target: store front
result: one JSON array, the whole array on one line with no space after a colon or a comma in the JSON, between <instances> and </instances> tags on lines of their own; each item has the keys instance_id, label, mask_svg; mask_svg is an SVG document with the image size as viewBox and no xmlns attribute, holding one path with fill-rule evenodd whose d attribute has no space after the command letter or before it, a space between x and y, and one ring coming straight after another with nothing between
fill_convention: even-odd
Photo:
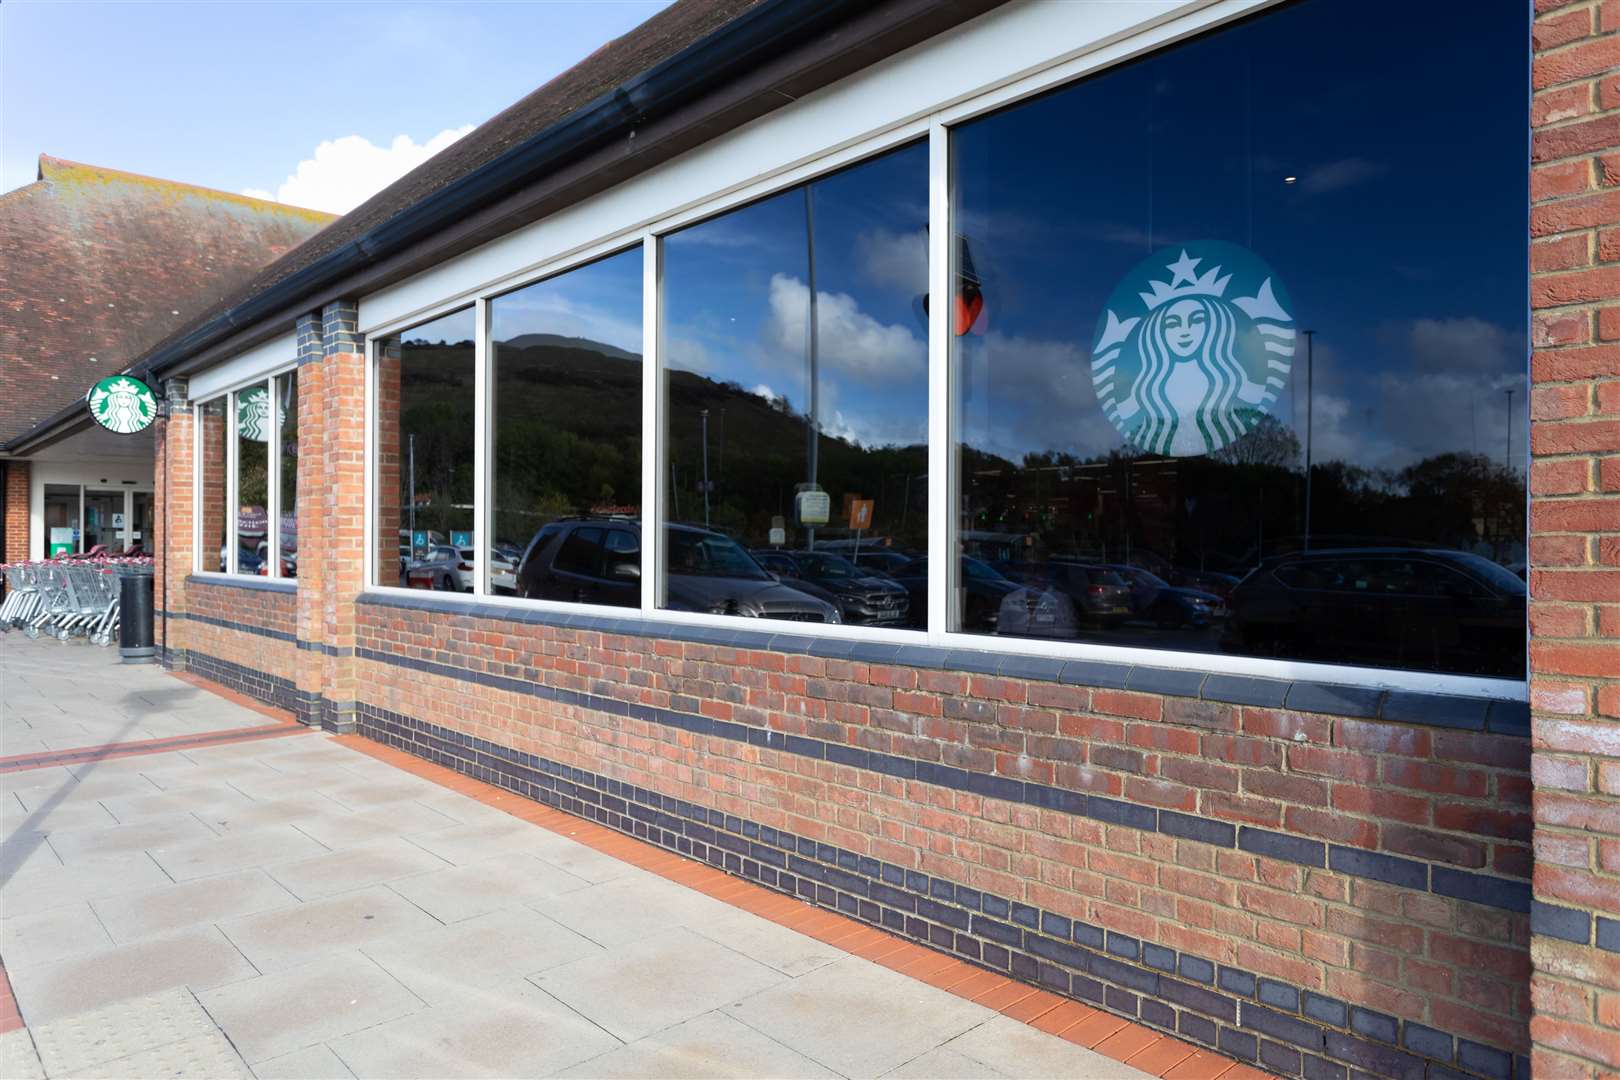
<instances>
[{"instance_id":1,"label":"store front","mask_svg":"<svg viewBox=\"0 0 1620 1080\"><path fill-rule=\"evenodd\" d=\"M1597 308L1530 271L1527 208L1537 237L1562 227L1528 176L1527 15L1509 4L1458 18L1447 6L1288 2L863 6L838 38L872 42L856 73L815 54L837 5L770 6L703 32L658 78L714 76L730 34L783 18L768 114L759 96L693 90L662 113L612 47L569 75L642 104L571 116L635 138L635 168L581 151L538 167L557 130L542 124L503 188L495 151L465 178L506 193L490 218L398 193L386 234L414 244L340 270L334 260L318 311L289 293L284 318L244 329L222 315L218 346L160 346L146 368L183 405L162 422L159 509L183 524L167 531L160 579L168 660L298 713L384 742L1285 1076L1529 1077L1531 936L1600 970L1620 950L1608 870L1566 887L1539 867L1541 834L1579 845L1568 816L1540 820L1531 803L1531 711L1571 716L1562 762L1600 757L1620 660L1597 607L1620 482L1598 467L1620 448L1589 419L1612 372L1592 344ZM1537 1040L1538 1070L1586 1052ZM648 25L667 40L690 3Z\"/></svg>"},{"instance_id":2,"label":"store front","mask_svg":"<svg viewBox=\"0 0 1620 1080\"><path fill-rule=\"evenodd\" d=\"M33 557L50 558L60 554L89 552L99 547L111 554L153 543L153 491L129 487L116 490L42 480L42 522L43 548ZM132 486L140 481L128 481Z\"/></svg>"}]
</instances>

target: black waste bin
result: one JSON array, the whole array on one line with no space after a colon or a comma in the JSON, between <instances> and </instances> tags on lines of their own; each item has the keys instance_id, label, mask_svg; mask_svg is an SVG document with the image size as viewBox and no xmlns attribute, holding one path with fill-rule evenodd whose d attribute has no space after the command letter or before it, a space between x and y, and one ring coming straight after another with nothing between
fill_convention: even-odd
<instances>
[{"instance_id":1,"label":"black waste bin","mask_svg":"<svg viewBox=\"0 0 1620 1080\"><path fill-rule=\"evenodd\" d=\"M122 664L155 663L157 651L154 641L154 588L153 565L147 564L127 564L119 566L120 607L119 644Z\"/></svg>"}]
</instances>

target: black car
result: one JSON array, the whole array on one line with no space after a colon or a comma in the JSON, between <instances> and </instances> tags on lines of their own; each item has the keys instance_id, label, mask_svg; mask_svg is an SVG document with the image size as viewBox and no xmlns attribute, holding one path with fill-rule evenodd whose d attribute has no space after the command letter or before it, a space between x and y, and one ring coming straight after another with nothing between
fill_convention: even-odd
<instances>
[{"instance_id":1,"label":"black car","mask_svg":"<svg viewBox=\"0 0 1620 1080\"><path fill-rule=\"evenodd\" d=\"M1234 589L1226 645L1244 653L1519 678L1525 674L1525 582L1509 570L1480 556L1456 550L1390 547L1332 549L1293 553L1264 561Z\"/></svg>"},{"instance_id":2,"label":"black car","mask_svg":"<svg viewBox=\"0 0 1620 1080\"><path fill-rule=\"evenodd\" d=\"M1003 603L1009 595L1020 592L1024 586L1008 579L989 565L971 556L962 556L960 560L960 585L962 600L962 615L961 628L968 631L992 632L996 630ZM912 626L927 627L927 605L928 557L918 557L896 570L893 575L895 581L905 588L910 598L910 622Z\"/></svg>"},{"instance_id":3,"label":"black car","mask_svg":"<svg viewBox=\"0 0 1620 1080\"><path fill-rule=\"evenodd\" d=\"M864 570L889 577L912 561L913 557L892 548L869 548L853 552L849 557L853 563Z\"/></svg>"},{"instance_id":4,"label":"black car","mask_svg":"<svg viewBox=\"0 0 1620 1080\"><path fill-rule=\"evenodd\" d=\"M790 586L825 599L829 597L838 606L844 623L879 625L904 625L909 615L910 602L906 589L891 579L873 574L835 553L774 550L753 550L754 559Z\"/></svg>"},{"instance_id":5,"label":"black car","mask_svg":"<svg viewBox=\"0 0 1620 1080\"><path fill-rule=\"evenodd\" d=\"M668 609L811 622L839 622L838 607L777 582L737 544L722 534L690 526L669 525L665 531ZM613 519L570 519L547 524L535 536L524 553L518 575L517 593L523 597L638 608L641 596L640 526L636 522Z\"/></svg>"},{"instance_id":6,"label":"black car","mask_svg":"<svg viewBox=\"0 0 1620 1080\"><path fill-rule=\"evenodd\" d=\"M1114 571L1130 586L1134 618L1153 622L1160 629L1192 628L1200 630L1211 625L1212 620L1227 614L1227 605L1219 596L1200 590L1173 586L1151 572L1139 567L1120 564L1104 564L1099 568Z\"/></svg>"}]
</instances>

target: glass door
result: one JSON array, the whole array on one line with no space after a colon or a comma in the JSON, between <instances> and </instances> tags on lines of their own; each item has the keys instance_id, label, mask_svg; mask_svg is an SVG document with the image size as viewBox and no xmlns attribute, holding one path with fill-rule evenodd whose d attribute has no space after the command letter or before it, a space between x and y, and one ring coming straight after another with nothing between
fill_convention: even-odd
<instances>
[{"instance_id":1,"label":"glass door","mask_svg":"<svg viewBox=\"0 0 1620 1080\"><path fill-rule=\"evenodd\" d=\"M144 491L136 491L132 493L132 505L131 531L128 537L128 544L141 546L147 554L155 553L154 522L154 493Z\"/></svg>"},{"instance_id":2,"label":"glass door","mask_svg":"<svg viewBox=\"0 0 1620 1080\"><path fill-rule=\"evenodd\" d=\"M70 554L79 551L80 529L80 489L79 485L45 484L44 489L44 550L41 557L50 558L60 554Z\"/></svg>"},{"instance_id":3,"label":"glass door","mask_svg":"<svg viewBox=\"0 0 1620 1080\"><path fill-rule=\"evenodd\" d=\"M108 554L122 550L126 542L124 538L127 528L125 492L86 489L84 493L84 542L82 550L89 552L98 545L104 545Z\"/></svg>"}]
</instances>

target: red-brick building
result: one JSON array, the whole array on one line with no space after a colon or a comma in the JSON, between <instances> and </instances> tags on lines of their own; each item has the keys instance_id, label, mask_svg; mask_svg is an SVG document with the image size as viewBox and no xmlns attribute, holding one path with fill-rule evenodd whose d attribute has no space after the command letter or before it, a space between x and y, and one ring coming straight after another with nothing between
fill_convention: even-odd
<instances>
[{"instance_id":1,"label":"red-brick building","mask_svg":"<svg viewBox=\"0 0 1620 1080\"><path fill-rule=\"evenodd\" d=\"M158 432L161 636L167 661L293 710L307 722L374 738L980 964L1291 1077L1612 1077L1620 1072L1620 66L1620 3L1592 0L1452 8L1327 0L1038 4L685 0L592 55L284 258L136 361L171 404Z\"/></svg>"},{"instance_id":2,"label":"red-brick building","mask_svg":"<svg viewBox=\"0 0 1620 1080\"><path fill-rule=\"evenodd\" d=\"M332 220L328 214L41 155L37 181L0 196L0 433L0 520L5 521L0 562L47 556L53 527L72 550L86 550L99 542L112 549L151 541L153 502L151 431L123 437L92 426L83 402L91 385L124 369L134 358Z\"/></svg>"}]
</instances>

